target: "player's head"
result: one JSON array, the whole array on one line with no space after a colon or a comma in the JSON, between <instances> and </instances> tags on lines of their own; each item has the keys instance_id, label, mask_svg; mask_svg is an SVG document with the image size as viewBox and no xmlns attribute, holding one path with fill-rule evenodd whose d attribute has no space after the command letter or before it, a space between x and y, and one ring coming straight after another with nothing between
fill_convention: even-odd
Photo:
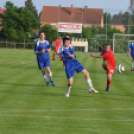
<instances>
[{"instance_id":1,"label":"player's head","mask_svg":"<svg viewBox=\"0 0 134 134\"><path fill-rule=\"evenodd\" d=\"M110 43L106 43L105 45L105 49L107 53L111 48L111 47Z\"/></svg>"},{"instance_id":2,"label":"player's head","mask_svg":"<svg viewBox=\"0 0 134 134\"><path fill-rule=\"evenodd\" d=\"M66 33L65 37L68 38L70 38L68 33L67 35Z\"/></svg>"},{"instance_id":3,"label":"player's head","mask_svg":"<svg viewBox=\"0 0 134 134\"><path fill-rule=\"evenodd\" d=\"M69 45L69 38L65 37L63 39L63 43L64 47L68 47Z\"/></svg>"},{"instance_id":4,"label":"player's head","mask_svg":"<svg viewBox=\"0 0 134 134\"><path fill-rule=\"evenodd\" d=\"M61 36L59 36L58 39L61 40Z\"/></svg>"},{"instance_id":5,"label":"player's head","mask_svg":"<svg viewBox=\"0 0 134 134\"><path fill-rule=\"evenodd\" d=\"M40 30L39 35L40 39L43 40L44 40L45 36L45 32L41 31Z\"/></svg>"}]
</instances>

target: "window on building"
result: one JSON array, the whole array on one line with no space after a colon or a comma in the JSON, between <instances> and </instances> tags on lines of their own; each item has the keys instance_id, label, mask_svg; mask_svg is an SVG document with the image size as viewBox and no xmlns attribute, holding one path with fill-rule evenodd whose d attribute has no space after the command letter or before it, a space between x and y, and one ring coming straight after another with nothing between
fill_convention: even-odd
<instances>
[{"instance_id":1,"label":"window on building","mask_svg":"<svg viewBox=\"0 0 134 134\"><path fill-rule=\"evenodd\" d=\"M56 24L50 24L54 30L55 28L56 30Z\"/></svg>"},{"instance_id":2,"label":"window on building","mask_svg":"<svg viewBox=\"0 0 134 134\"><path fill-rule=\"evenodd\" d=\"M91 28L91 26L87 26L89 25L85 26L87 28Z\"/></svg>"}]
</instances>

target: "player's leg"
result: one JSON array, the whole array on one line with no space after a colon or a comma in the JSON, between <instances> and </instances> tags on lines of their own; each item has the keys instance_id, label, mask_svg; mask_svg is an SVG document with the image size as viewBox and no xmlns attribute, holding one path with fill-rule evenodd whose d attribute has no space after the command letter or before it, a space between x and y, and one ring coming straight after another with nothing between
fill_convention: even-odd
<instances>
[{"instance_id":1,"label":"player's leg","mask_svg":"<svg viewBox=\"0 0 134 134\"><path fill-rule=\"evenodd\" d=\"M102 66L103 69L106 70L107 70L107 67L105 63L103 63Z\"/></svg>"},{"instance_id":2,"label":"player's leg","mask_svg":"<svg viewBox=\"0 0 134 134\"><path fill-rule=\"evenodd\" d=\"M134 56L131 58L133 58L132 65L132 67L131 71L134 71Z\"/></svg>"},{"instance_id":3,"label":"player's leg","mask_svg":"<svg viewBox=\"0 0 134 134\"><path fill-rule=\"evenodd\" d=\"M52 73L49 66L47 67L46 68L47 72L50 79L50 81L53 87L54 85L55 87L55 84L52 78Z\"/></svg>"},{"instance_id":4,"label":"player's leg","mask_svg":"<svg viewBox=\"0 0 134 134\"><path fill-rule=\"evenodd\" d=\"M44 63L38 63L38 66L42 73L43 77L44 78L46 82L46 86L49 86L49 81L46 74L44 67Z\"/></svg>"},{"instance_id":5,"label":"player's leg","mask_svg":"<svg viewBox=\"0 0 134 134\"><path fill-rule=\"evenodd\" d=\"M46 82L46 86L49 86L49 81L45 72L45 69L41 69L43 75L43 79L44 78Z\"/></svg>"},{"instance_id":6,"label":"player's leg","mask_svg":"<svg viewBox=\"0 0 134 134\"><path fill-rule=\"evenodd\" d=\"M68 82L67 89L65 95L67 97L69 97L70 90L73 83L73 77L69 79L69 84Z\"/></svg>"},{"instance_id":7,"label":"player's leg","mask_svg":"<svg viewBox=\"0 0 134 134\"><path fill-rule=\"evenodd\" d=\"M111 85L112 79L113 74L111 73L107 73L107 86L106 91L109 91L110 85Z\"/></svg>"},{"instance_id":8,"label":"player's leg","mask_svg":"<svg viewBox=\"0 0 134 134\"><path fill-rule=\"evenodd\" d=\"M51 60L55 60L56 52L54 51L53 55L53 59Z\"/></svg>"},{"instance_id":9,"label":"player's leg","mask_svg":"<svg viewBox=\"0 0 134 134\"><path fill-rule=\"evenodd\" d=\"M60 55L59 54L59 59L62 60L62 56Z\"/></svg>"},{"instance_id":10,"label":"player's leg","mask_svg":"<svg viewBox=\"0 0 134 134\"><path fill-rule=\"evenodd\" d=\"M63 60L63 67L65 70L65 62Z\"/></svg>"},{"instance_id":11,"label":"player's leg","mask_svg":"<svg viewBox=\"0 0 134 134\"><path fill-rule=\"evenodd\" d=\"M89 88L89 92L100 93L98 91L94 89L92 82L90 78L89 73L85 68L83 71L82 69L82 72L84 75L88 84Z\"/></svg>"}]
</instances>

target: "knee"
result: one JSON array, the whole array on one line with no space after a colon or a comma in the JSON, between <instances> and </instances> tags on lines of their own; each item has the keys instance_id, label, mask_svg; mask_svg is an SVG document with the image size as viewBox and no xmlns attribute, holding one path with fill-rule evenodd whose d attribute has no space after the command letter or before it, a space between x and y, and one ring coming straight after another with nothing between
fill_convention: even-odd
<instances>
[{"instance_id":1,"label":"knee","mask_svg":"<svg viewBox=\"0 0 134 134\"><path fill-rule=\"evenodd\" d=\"M69 82L68 86L71 87L73 83L71 82Z\"/></svg>"}]
</instances>

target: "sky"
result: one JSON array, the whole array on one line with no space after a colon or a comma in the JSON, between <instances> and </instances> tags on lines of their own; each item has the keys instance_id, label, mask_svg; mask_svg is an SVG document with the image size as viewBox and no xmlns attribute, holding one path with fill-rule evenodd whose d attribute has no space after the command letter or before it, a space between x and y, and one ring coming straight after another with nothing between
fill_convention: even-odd
<instances>
[{"instance_id":1,"label":"sky","mask_svg":"<svg viewBox=\"0 0 134 134\"><path fill-rule=\"evenodd\" d=\"M38 11L39 14L43 7L44 6L57 6L61 5L63 7L70 7L72 4L74 7L78 7L83 8L84 6L88 6L90 8L103 8L105 12L106 11L110 12L111 14L115 14L120 12L120 11L124 12L127 11L128 8L130 3L130 0L32 0ZM8 0L9 1L13 2L15 6L20 6L18 7L25 6L25 1L27 0ZM2 7L3 8L7 0L3 0L0 0L0 7Z\"/></svg>"}]
</instances>

